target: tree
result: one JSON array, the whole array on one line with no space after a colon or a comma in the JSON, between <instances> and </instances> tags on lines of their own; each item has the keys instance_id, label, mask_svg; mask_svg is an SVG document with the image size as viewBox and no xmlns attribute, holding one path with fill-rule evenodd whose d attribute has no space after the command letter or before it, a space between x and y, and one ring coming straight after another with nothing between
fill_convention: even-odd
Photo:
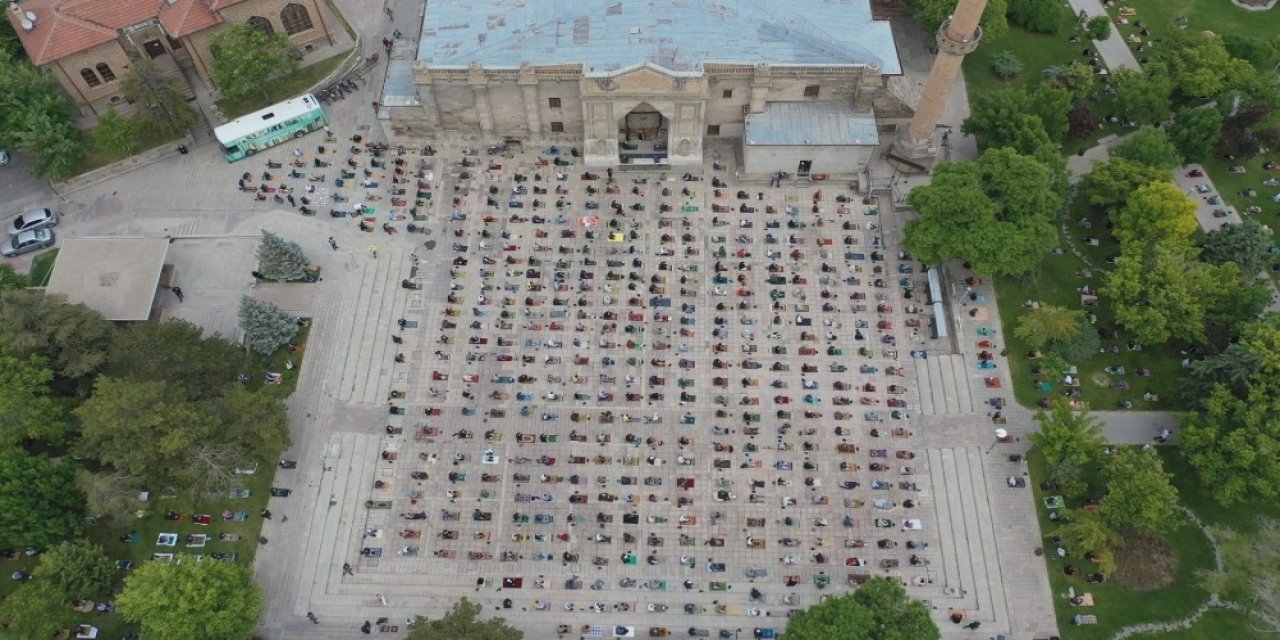
<instances>
[{"instance_id":1,"label":"tree","mask_svg":"<svg viewBox=\"0 0 1280 640\"><path fill-rule=\"evenodd\" d=\"M34 546L45 547L77 536L84 530L83 513L83 496L74 485L76 465L67 460L54 463L44 456L32 455L21 449L11 448L0 452L0 546L7 548Z\"/></svg>"},{"instance_id":2,"label":"tree","mask_svg":"<svg viewBox=\"0 0 1280 640\"><path fill-rule=\"evenodd\" d=\"M991 62L992 73L997 77L1004 80L1009 80L1015 78L1022 73L1024 66L1021 60L1010 50L1005 49L994 56Z\"/></svg>"},{"instance_id":3,"label":"tree","mask_svg":"<svg viewBox=\"0 0 1280 640\"><path fill-rule=\"evenodd\" d=\"M111 469L102 469L96 473L81 469L76 473L76 485L85 496L85 511L95 516L100 521L112 526L125 527L136 518L137 497L145 484L138 478L119 470Z\"/></svg>"},{"instance_id":4,"label":"tree","mask_svg":"<svg viewBox=\"0 0 1280 640\"><path fill-rule=\"evenodd\" d=\"M970 261L977 272L987 274L1022 274L1033 269L1056 241L1057 233L1052 221L1061 209L1062 199L1053 190L1050 172L1038 161L1007 148L987 149L976 161L965 163L944 162L937 166L931 184L911 190L908 201L921 215L906 224L906 245L922 260L933 263L958 258Z\"/></svg>"},{"instance_id":5,"label":"tree","mask_svg":"<svg viewBox=\"0 0 1280 640\"><path fill-rule=\"evenodd\" d=\"M132 120L121 117L113 106L100 117L92 132L93 142L100 148L121 155L131 155L137 150L138 128Z\"/></svg>"},{"instance_id":6,"label":"tree","mask_svg":"<svg viewBox=\"0 0 1280 640\"><path fill-rule=\"evenodd\" d=\"M261 29L250 25L234 25L218 32L209 40L209 48L213 58L211 66L213 78L224 96L234 98L259 93L267 98L268 79L293 72L297 67L297 59L294 46L285 34L268 34Z\"/></svg>"},{"instance_id":7,"label":"tree","mask_svg":"<svg viewBox=\"0 0 1280 640\"><path fill-rule=\"evenodd\" d=\"M134 323L118 332L112 344L102 374L117 378L125 378L137 381L165 381L183 392L187 399L194 401L218 395L229 385L235 383L237 373L241 372L244 356L236 345L218 336L203 337L201 328L184 320L172 319L162 323ZM155 351L163 347L164 358L154 357Z\"/></svg>"},{"instance_id":8,"label":"tree","mask_svg":"<svg viewBox=\"0 0 1280 640\"><path fill-rule=\"evenodd\" d=\"M1216 152L1225 156L1251 157L1260 153L1263 144L1258 134L1266 129L1259 128L1274 109L1270 104L1242 106L1225 121L1221 135L1215 147Z\"/></svg>"},{"instance_id":9,"label":"tree","mask_svg":"<svg viewBox=\"0 0 1280 640\"><path fill-rule=\"evenodd\" d=\"M1065 90L1042 84L1033 90L1022 87L1011 87L980 94L972 102L971 114L961 126L964 133L977 137L985 149L1002 146L1013 146L1024 153L1030 153L1030 150L1012 141L1026 139L1027 135L1017 133L1020 128L1035 128L1034 119L1038 119L1041 126L1051 142L1060 142L1070 129L1067 115L1071 105L1071 95Z\"/></svg>"},{"instance_id":10,"label":"tree","mask_svg":"<svg viewBox=\"0 0 1280 640\"><path fill-rule=\"evenodd\" d=\"M822 602L797 613L788 621L785 640L829 640L835 638L843 640L937 640L942 636L923 602L910 598L898 581L876 576L851 592L826 598Z\"/></svg>"},{"instance_id":11,"label":"tree","mask_svg":"<svg viewBox=\"0 0 1280 640\"><path fill-rule=\"evenodd\" d=\"M302 249L296 242L288 241L263 229L261 240L256 251L256 256L259 262L259 270L268 278L279 281L289 281L301 279L305 274L309 261Z\"/></svg>"},{"instance_id":12,"label":"tree","mask_svg":"<svg viewBox=\"0 0 1280 640\"><path fill-rule=\"evenodd\" d=\"M74 109L69 99L58 87L50 74L44 73L26 61L13 60L0 65L0 146L19 149L34 160L32 171L41 176L55 179L65 177L83 156L84 148L74 124Z\"/></svg>"},{"instance_id":13,"label":"tree","mask_svg":"<svg viewBox=\"0 0 1280 640\"><path fill-rule=\"evenodd\" d=\"M1113 528L1129 527L1153 531L1169 531L1180 519L1176 508L1179 499L1177 491L1171 482L1172 475L1166 472L1159 456L1152 447L1120 447L1102 461L1102 469L1107 485L1107 492L1100 511L1101 518Z\"/></svg>"},{"instance_id":14,"label":"tree","mask_svg":"<svg viewBox=\"0 0 1280 640\"><path fill-rule=\"evenodd\" d=\"M1125 68L1112 70L1111 83L1115 90L1114 98L1116 107L1121 117L1130 122L1155 124L1168 119L1171 110L1173 83L1167 76L1161 75L1148 76L1137 70Z\"/></svg>"},{"instance_id":15,"label":"tree","mask_svg":"<svg viewBox=\"0 0 1280 640\"><path fill-rule=\"evenodd\" d=\"M1223 571L1202 571L1200 576L1207 589L1241 605L1249 615L1249 625L1255 631L1265 635L1280 634L1280 523L1271 517L1259 516L1252 531L1241 531L1225 527L1213 527L1214 538L1222 552Z\"/></svg>"},{"instance_id":16,"label":"tree","mask_svg":"<svg viewBox=\"0 0 1280 640\"><path fill-rule=\"evenodd\" d=\"M151 59L142 58L133 61L132 68L122 81L122 90L128 101L142 106L141 113L147 128L168 135L177 135L187 130L198 118L198 114L187 102L183 94L178 88L178 79L165 75Z\"/></svg>"},{"instance_id":17,"label":"tree","mask_svg":"<svg viewBox=\"0 0 1280 640\"><path fill-rule=\"evenodd\" d=\"M163 382L138 382L101 376L96 380L93 396L74 411L83 424L80 448L83 453L130 475L153 481L169 480L180 476L186 469L192 449L198 443L217 440L217 420L205 406L187 402L181 391Z\"/></svg>"},{"instance_id":18,"label":"tree","mask_svg":"<svg viewBox=\"0 0 1280 640\"><path fill-rule=\"evenodd\" d=\"M1107 39L1111 34L1112 28L1109 16L1105 15L1099 15L1091 18L1085 25L1086 34L1090 40L1098 41Z\"/></svg>"},{"instance_id":19,"label":"tree","mask_svg":"<svg viewBox=\"0 0 1280 640\"><path fill-rule=\"evenodd\" d=\"M1185 108L1178 111L1175 115L1174 121L1167 129L1168 138L1187 161L1199 162L1209 158L1215 143L1221 136L1225 118L1218 110L1209 108Z\"/></svg>"},{"instance_id":20,"label":"tree","mask_svg":"<svg viewBox=\"0 0 1280 640\"><path fill-rule=\"evenodd\" d=\"M416 616L406 640L521 640L524 636L523 632L508 625L504 618L496 617L485 620L477 619L484 607L463 597L454 607L439 620L431 620L421 616Z\"/></svg>"},{"instance_id":21,"label":"tree","mask_svg":"<svg viewBox=\"0 0 1280 640\"><path fill-rule=\"evenodd\" d=\"M1261 39L1252 38L1235 34L1224 34L1220 37L1227 52L1232 57L1247 61L1257 69L1264 69L1274 55L1274 48Z\"/></svg>"},{"instance_id":22,"label":"tree","mask_svg":"<svg viewBox=\"0 0 1280 640\"><path fill-rule=\"evenodd\" d=\"M49 583L61 597L64 604L75 600L92 599L109 593L116 574L115 564L106 554L101 546L85 541L64 541L46 552L33 573L35 579Z\"/></svg>"},{"instance_id":23,"label":"tree","mask_svg":"<svg viewBox=\"0 0 1280 640\"><path fill-rule=\"evenodd\" d=\"M64 403L50 394L49 384L55 376L44 359L35 355L24 358L17 358L0 352L0 389L5 390L0 395L0 447L16 446L31 441L39 440L49 444L60 444L69 430L67 408Z\"/></svg>"},{"instance_id":24,"label":"tree","mask_svg":"<svg viewBox=\"0 0 1280 640\"><path fill-rule=\"evenodd\" d=\"M1071 548L1081 550L1092 557L1100 572L1111 575L1116 569L1114 551L1123 546L1123 537L1104 522L1100 515L1082 510L1065 510L1061 511L1066 521L1057 531L1063 542Z\"/></svg>"},{"instance_id":25,"label":"tree","mask_svg":"<svg viewBox=\"0 0 1280 640\"><path fill-rule=\"evenodd\" d=\"M1033 349L1042 349L1051 341L1072 339L1079 330L1080 323L1084 318L1084 311L1079 309L1069 309L1047 304L1023 313L1013 334Z\"/></svg>"},{"instance_id":26,"label":"tree","mask_svg":"<svg viewBox=\"0 0 1280 640\"><path fill-rule=\"evenodd\" d=\"M30 277L26 274L20 273L15 270L12 264L0 264L0 292L15 290L25 288L31 285ZM0 20L0 25L4 22Z\"/></svg>"},{"instance_id":27,"label":"tree","mask_svg":"<svg viewBox=\"0 0 1280 640\"><path fill-rule=\"evenodd\" d=\"M1209 396L1200 400L1201 410L1187 416L1183 421L1179 439L1184 455L1195 469L1202 483L1211 490L1219 504L1228 507L1247 497L1253 499L1274 499L1280 484L1280 466L1271 452L1280 446L1280 403L1275 385L1247 383L1245 395L1239 397L1223 384L1215 385Z\"/></svg>"},{"instance_id":28,"label":"tree","mask_svg":"<svg viewBox=\"0 0 1280 640\"><path fill-rule=\"evenodd\" d=\"M1077 102L1072 108L1068 115L1071 137L1078 139L1086 139L1095 133L1102 125L1087 102Z\"/></svg>"},{"instance_id":29,"label":"tree","mask_svg":"<svg viewBox=\"0 0 1280 640\"><path fill-rule=\"evenodd\" d=\"M261 354L270 354L291 340L296 333L298 325L295 317L270 302L256 300L247 296L242 296L239 314L240 326L245 332L251 349Z\"/></svg>"},{"instance_id":30,"label":"tree","mask_svg":"<svg viewBox=\"0 0 1280 640\"><path fill-rule=\"evenodd\" d=\"M1125 206L1112 214L1114 225L1113 233L1122 243L1173 240L1181 241L1190 237L1200 226L1194 214L1198 205L1186 196L1178 187L1169 182L1159 181L1140 186L1127 199Z\"/></svg>"},{"instance_id":31,"label":"tree","mask_svg":"<svg viewBox=\"0 0 1280 640\"><path fill-rule=\"evenodd\" d=\"M1250 218L1239 224L1229 224L1209 232L1201 242L1203 260L1213 264L1222 264L1233 262L1238 265L1245 276L1251 278L1265 270L1271 261L1270 252L1273 246L1272 232L1254 219Z\"/></svg>"},{"instance_id":32,"label":"tree","mask_svg":"<svg viewBox=\"0 0 1280 640\"><path fill-rule=\"evenodd\" d=\"M114 334L114 327L97 312L82 304L69 304L65 297L32 290L19 290L0 293L0 346L15 356L24 357L37 353L49 361L58 375L70 378L86 376L94 372L105 362L107 349Z\"/></svg>"},{"instance_id":33,"label":"tree","mask_svg":"<svg viewBox=\"0 0 1280 640\"><path fill-rule=\"evenodd\" d=\"M1123 206L1133 192L1143 185L1159 181L1169 182L1172 176L1169 170L1148 166L1123 158L1114 158L1104 163L1095 163L1091 171L1084 176L1080 184L1080 190L1090 204L1102 210L1107 211Z\"/></svg>"},{"instance_id":34,"label":"tree","mask_svg":"<svg viewBox=\"0 0 1280 640\"><path fill-rule=\"evenodd\" d=\"M1153 73L1165 75L1173 80L1174 86L1179 93L1190 98L1206 99L1217 95L1228 89L1252 78L1256 73L1249 62L1231 56L1221 38L1211 32L1179 29L1172 29L1161 38L1160 46L1151 48L1152 59L1149 68Z\"/></svg>"},{"instance_id":35,"label":"tree","mask_svg":"<svg viewBox=\"0 0 1280 640\"><path fill-rule=\"evenodd\" d=\"M1221 352L1191 363L1191 378L1201 384L1200 397L1208 397L1216 385L1223 385L1237 397L1247 397L1252 387L1256 385L1268 390L1273 376L1280 376L1280 315L1268 314L1243 326L1238 333L1232 335L1232 341Z\"/></svg>"},{"instance_id":36,"label":"tree","mask_svg":"<svg viewBox=\"0 0 1280 640\"><path fill-rule=\"evenodd\" d=\"M1028 439L1041 450L1050 468L1050 477L1057 481L1078 478L1083 467L1093 460L1105 442L1102 435L1101 422L1089 414L1087 410L1074 411L1066 399L1059 398L1053 401L1049 411L1038 410L1034 416L1040 426L1039 431L1028 433Z\"/></svg>"},{"instance_id":37,"label":"tree","mask_svg":"<svg viewBox=\"0 0 1280 640\"><path fill-rule=\"evenodd\" d=\"M195 637L211 640L241 640L250 636L257 624L263 596L252 578L252 568L246 564L208 561L198 562L188 560L174 563L147 562L137 569L125 581L124 592L116 599L120 614L129 622L140 624L146 637L158 640L183 640Z\"/></svg>"},{"instance_id":38,"label":"tree","mask_svg":"<svg viewBox=\"0 0 1280 640\"><path fill-rule=\"evenodd\" d=\"M1097 328L1086 316L1081 319L1079 327L1074 335L1070 337L1064 337L1050 341L1047 346L1051 356L1056 356L1069 363L1078 363L1098 353L1102 346L1101 338Z\"/></svg>"},{"instance_id":39,"label":"tree","mask_svg":"<svg viewBox=\"0 0 1280 640\"><path fill-rule=\"evenodd\" d=\"M1056 33L1071 20L1071 14L1065 10L1063 5L1053 0L1009 0L1008 5L1008 20L1022 27L1028 31L1038 33Z\"/></svg>"},{"instance_id":40,"label":"tree","mask_svg":"<svg viewBox=\"0 0 1280 640\"><path fill-rule=\"evenodd\" d=\"M32 581L20 586L7 597L0 606L0 634L7 638L52 638L77 623L80 615L64 604L60 595L50 584L42 581Z\"/></svg>"},{"instance_id":41,"label":"tree","mask_svg":"<svg viewBox=\"0 0 1280 640\"><path fill-rule=\"evenodd\" d=\"M1236 288L1227 288L1220 300L1206 310L1206 340L1200 344L1208 348L1209 352L1218 352L1226 348L1243 333L1245 328L1265 314L1274 294L1269 279L1253 276L1245 276L1234 263L1221 265L1223 279L1229 277L1227 273L1235 273L1240 276Z\"/></svg>"},{"instance_id":42,"label":"tree","mask_svg":"<svg viewBox=\"0 0 1280 640\"><path fill-rule=\"evenodd\" d=\"M1110 156L1125 158L1146 165L1164 169L1172 169L1183 164L1183 160L1176 147L1167 137L1164 129L1148 125L1144 125L1124 141L1110 148Z\"/></svg>"},{"instance_id":43,"label":"tree","mask_svg":"<svg viewBox=\"0 0 1280 640\"><path fill-rule=\"evenodd\" d=\"M912 3L915 7L914 16L924 29L931 34L936 32L941 25L954 13L956 5L955 0L917 0ZM1008 22L1006 17L1008 0L991 0L986 6L980 24L985 39L992 42L1008 31Z\"/></svg>"},{"instance_id":44,"label":"tree","mask_svg":"<svg viewBox=\"0 0 1280 640\"><path fill-rule=\"evenodd\" d=\"M194 494L220 493L230 488L236 480L235 469L270 463L290 445L286 408L282 402L271 394L257 393L241 385L226 387L224 394L208 403L218 424L216 437L201 441L190 449L180 475L180 482Z\"/></svg>"},{"instance_id":45,"label":"tree","mask_svg":"<svg viewBox=\"0 0 1280 640\"><path fill-rule=\"evenodd\" d=\"M1189 341L1201 343L1204 339L1206 309L1217 303L1229 289L1239 282L1234 273L1196 260L1196 250L1185 242L1159 241L1147 244L1135 242L1123 249L1114 269L1105 276L1105 284L1101 291L1115 301L1115 318L1139 343L1162 344L1175 335Z\"/></svg>"}]
</instances>

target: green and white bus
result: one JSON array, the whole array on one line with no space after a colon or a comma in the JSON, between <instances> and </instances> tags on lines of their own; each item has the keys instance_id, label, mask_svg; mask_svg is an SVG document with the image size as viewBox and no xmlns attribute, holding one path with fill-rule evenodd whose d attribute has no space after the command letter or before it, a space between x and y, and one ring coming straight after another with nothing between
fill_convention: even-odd
<instances>
[{"instance_id":1,"label":"green and white bus","mask_svg":"<svg viewBox=\"0 0 1280 640\"><path fill-rule=\"evenodd\" d=\"M327 124L326 114L314 96L305 94L243 116L216 128L214 133L228 161L233 162L294 138L298 138Z\"/></svg>"}]
</instances>

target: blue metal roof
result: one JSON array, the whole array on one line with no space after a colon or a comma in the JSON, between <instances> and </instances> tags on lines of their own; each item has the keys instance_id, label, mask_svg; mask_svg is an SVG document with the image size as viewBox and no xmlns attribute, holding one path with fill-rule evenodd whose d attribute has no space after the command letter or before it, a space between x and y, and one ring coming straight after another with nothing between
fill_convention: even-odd
<instances>
[{"instance_id":1,"label":"blue metal roof","mask_svg":"<svg viewBox=\"0 0 1280 640\"><path fill-rule=\"evenodd\" d=\"M774 65L878 65L883 74L902 73L889 22L872 20L868 0L431 0L426 8L418 59L431 67L465 67L476 61L487 67L516 67L527 61L536 64L584 64L588 73L602 74L646 62L677 72L698 72L706 62L749 64L764 62Z\"/></svg>"},{"instance_id":2,"label":"blue metal roof","mask_svg":"<svg viewBox=\"0 0 1280 640\"><path fill-rule=\"evenodd\" d=\"M767 102L763 113L748 115L746 119L744 143L748 145L877 145L879 141L875 118L872 112L858 112L846 103L839 101L806 101L802 102Z\"/></svg>"}]
</instances>

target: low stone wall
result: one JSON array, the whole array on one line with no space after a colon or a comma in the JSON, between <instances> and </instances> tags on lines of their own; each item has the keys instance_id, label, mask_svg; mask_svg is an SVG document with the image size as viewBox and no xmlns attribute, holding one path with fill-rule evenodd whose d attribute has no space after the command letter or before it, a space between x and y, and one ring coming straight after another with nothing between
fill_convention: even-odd
<instances>
[{"instance_id":1,"label":"low stone wall","mask_svg":"<svg viewBox=\"0 0 1280 640\"><path fill-rule=\"evenodd\" d=\"M54 192L61 196L95 185L109 179L132 172L160 161L180 154L179 148L183 146L190 148L197 146L195 140L188 134L182 138L176 139L135 155L97 169L95 169L64 181L49 183Z\"/></svg>"},{"instance_id":2,"label":"low stone wall","mask_svg":"<svg viewBox=\"0 0 1280 640\"><path fill-rule=\"evenodd\" d=\"M1269 0L1265 2L1260 2L1257 0L1231 0L1233 4L1239 8L1249 11L1266 11L1275 7L1278 0Z\"/></svg>"}]
</instances>

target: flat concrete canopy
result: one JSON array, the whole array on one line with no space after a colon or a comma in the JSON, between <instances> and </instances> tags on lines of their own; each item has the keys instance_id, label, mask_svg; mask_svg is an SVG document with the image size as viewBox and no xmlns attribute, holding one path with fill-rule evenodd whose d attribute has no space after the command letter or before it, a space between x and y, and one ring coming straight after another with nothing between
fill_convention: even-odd
<instances>
[{"instance_id":1,"label":"flat concrete canopy","mask_svg":"<svg viewBox=\"0 0 1280 640\"><path fill-rule=\"evenodd\" d=\"M165 238L105 238L79 238L63 240L46 292L66 295L71 303L81 303L103 314L110 321L144 321L149 319L170 242Z\"/></svg>"}]
</instances>

